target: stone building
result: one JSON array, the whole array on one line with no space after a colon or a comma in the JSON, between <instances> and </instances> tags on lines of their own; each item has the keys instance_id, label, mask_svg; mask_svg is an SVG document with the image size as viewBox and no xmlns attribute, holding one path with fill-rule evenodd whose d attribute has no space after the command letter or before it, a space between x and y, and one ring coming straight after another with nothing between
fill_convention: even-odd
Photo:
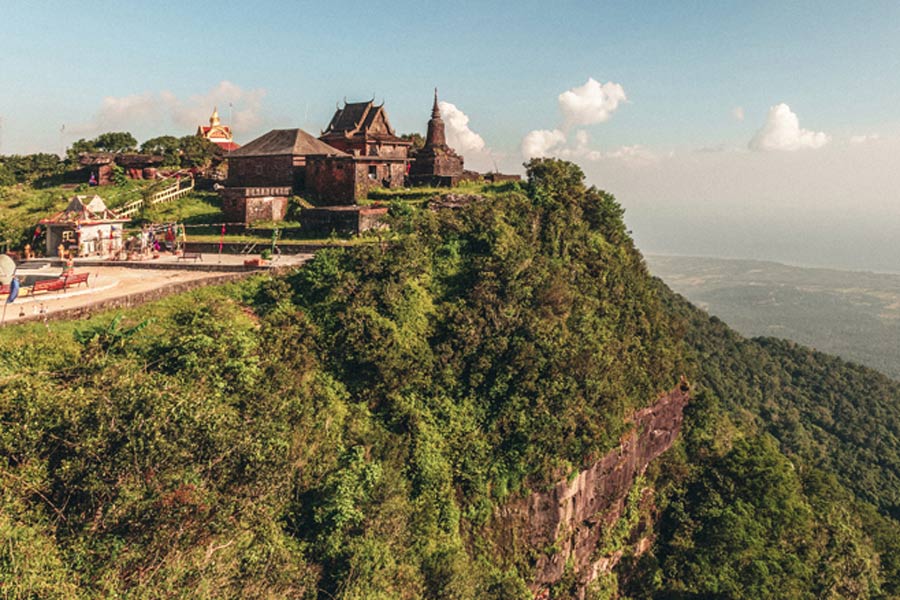
<instances>
[{"instance_id":1,"label":"stone building","mask_svg":"<svg viewBox=\"0 0 900 600\"><path fill-rule=\"evenodd\" d=\"M222 125L218 114L217 107L214 107L214 111L210 117L208 126L198 125L197 136L202 137L215 144L223 151L229 153L241 147L233 141L233 134L230 126Z\"/></svg>"},{"instance_id":2,"label":"stone building","mask_svg":"<svg viewBox=\"0 0 900 600\"><path fill-rule=\"evenodd\" d=\"M284 218L290 195L303 192L308 161L312 156L336 158L350 158L345 153L320 141L301 129L273 130L228 154L228 179L221 193L225 215L231 221L248 223L261 220L280 220Z\"/></svg>"},{"instance_id":3,"label":"stone building","mask_svg":"<svg viewBox=\"0 0 900 600\"><path fill-rule=\"evenodd\" d=\"M344 153L336 156L310 156L307 164L306 177L306 192L320 203L333 204L353 204L367 196L370 189L379 187L398 188L405 184L410 161L408 154L411 143L397 136L389 121L383 105L376 106L372 101L356 103L345 103L343 108L338 108L320 140Z\"/></svg>"},{"instance_id":4,"label":"stone building","mask_svg":"<svg viewBox=\"0 0 900 600\"><path fill-rule=\"evenodd\" d=\"M428 123L425 143L424 147L416 151L409 173L409 180L412 185L441 186L455 186L463 177L464 171L463 164L465 160L446 144L445 127L440 112L436 88L431 118Z\"/></svg>"}]
</instances>

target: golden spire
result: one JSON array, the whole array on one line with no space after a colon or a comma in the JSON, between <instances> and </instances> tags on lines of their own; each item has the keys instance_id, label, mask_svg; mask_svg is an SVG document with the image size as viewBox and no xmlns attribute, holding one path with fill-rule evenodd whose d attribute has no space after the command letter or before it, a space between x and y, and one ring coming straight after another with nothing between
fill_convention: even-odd
<instances>
[{"instance_id":1,"label":"golden spire","mask_svg":"<svg viewBox=\"0 0 900 600\"><path fill-rule=\"evenodd\" d=\"M209 120L210 126L213 127L218 126L220 125L220 121L217 109L217 107L214 107L214 110Z\"/></svg>"}]
</instances>

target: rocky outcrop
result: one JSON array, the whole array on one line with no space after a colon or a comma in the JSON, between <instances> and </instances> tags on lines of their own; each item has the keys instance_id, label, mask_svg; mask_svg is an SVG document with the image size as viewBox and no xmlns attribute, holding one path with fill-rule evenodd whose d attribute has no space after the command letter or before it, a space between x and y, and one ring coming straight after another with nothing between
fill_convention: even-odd
<instances>
[{"instance_id":1,"label":"rocky outcrop","mask_svg":"<svg viewBox=\"0 0 900 600\"><path fill-rule=\"evenodd\" d=\"M683 409L689 399L689 388L684 382L679 387L662 397L653 405L633 414L633 428L623 437L619 447L573 478L558 482L550 491L536 493L508 504L497 515L505 541L528 545L535 559L532 589L537 593L560 580L565 572L567 563L571 562L579 580L584 584L613 567L619 556L596 556L599 544L605 533L622 515L625 504L637 477L643 474L650 462L669 449L680 431L683 420Z\"/></svg>"}]
</instances>

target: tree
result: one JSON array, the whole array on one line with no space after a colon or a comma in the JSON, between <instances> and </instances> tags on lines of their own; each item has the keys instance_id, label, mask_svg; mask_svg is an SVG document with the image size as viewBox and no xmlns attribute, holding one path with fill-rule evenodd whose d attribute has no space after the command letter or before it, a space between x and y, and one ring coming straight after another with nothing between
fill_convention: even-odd
<instances>
[{"instance_id":1,"label":"tree","mask_svg":"<svg viewBox=\"0 0 900 600\"><path fill-rule=\"evenodd\" d=\"M67 152L67 158L71 160L77 159L80 154L96 152L98 149L95 140L87 140L82 138L72 144L72 145Z\"/></svg>"},{"instance_id":2,"label":"tree","mask_svg":"<svg viewBox=\"0 0 900 600\"><path fill-rule=\"evenodd\" d=\"M178 140L181 151L181 161L183 165L191 167L204 167L208 166L217 153L218 148L215 144L204 138L195 135L183 136Z\"/></svg>"},{"instance_id":3,"label":"tree","mask_svg":"<svg viewBox=\"0 0 900 600\"><path fill-rule=\"evenodd\" d=\"M118 153L133 151L137 148L137 141L131 133L125 132L107 132L98 136L93 142L98 149L109 152Z\"/></svg>"},{"instance_id":4,"label":"tree","mask_svg":"<svg viewBox=\"0 0 900 600\"><path fill-rule=\"evenodd\" d=\"M176 167L180 166L180 143L178 138L168 135L149 139L141 145L140 152L144 154L161 155L164 157L164 166L172 166Z\"/></svg>"},{"instance_id":5,"label":"tree","mask_svg":"<svg viewBox=\"0 0 900 600\"><path fill-rule=\"evenodd\" d=\"M0 157L0 182L6 184L32 182L57 175L62 172L63 165L58 156L54 154L44 153L25 155L16 155Z\"/></svg>"},{"instance_id":6,"label":"tree","mask_svg":"<svg viewBox=\"0 0 900 600\"><path fill-rule=\"evenodd\" d=\"M400 136L402 140L413 142L410 151L414 151L423 148L425 144L425 140L421 134L417 133L410 133L408 134L404 134Z\"/></svg>"}]
</instances>

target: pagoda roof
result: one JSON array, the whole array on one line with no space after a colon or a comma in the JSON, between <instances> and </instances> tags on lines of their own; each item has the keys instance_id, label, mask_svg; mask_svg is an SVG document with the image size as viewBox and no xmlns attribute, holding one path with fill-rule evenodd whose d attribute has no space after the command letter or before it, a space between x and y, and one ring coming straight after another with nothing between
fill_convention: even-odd
<instances>
[{"instance_id":1,"label":"pagoda roof","mask_svg":"<svg viewBox=\"0 0 900 600\"><path fill-rule=\"evenodd\" d=\"M379 139L399 141L397 136L387 117L383 104L375 106L372 100L364 102L346 103L337 109L328 126L322 134L323 138L363 136L372 139ZM380 116L386 131L379 133L369 133Z\"/></svg>"},{"instance_id":2,"label":"pagoda roof","mask_svg":"<svg viewBox=\"0 0 900 600\"><path fill-rule=\"evenodd\" d=\"M331 155L338 156L347 154L319 140L301 129L293 129L273 130L230 153L229 157L246 157L292 155Z\"/></svg>"}]
</instances>

